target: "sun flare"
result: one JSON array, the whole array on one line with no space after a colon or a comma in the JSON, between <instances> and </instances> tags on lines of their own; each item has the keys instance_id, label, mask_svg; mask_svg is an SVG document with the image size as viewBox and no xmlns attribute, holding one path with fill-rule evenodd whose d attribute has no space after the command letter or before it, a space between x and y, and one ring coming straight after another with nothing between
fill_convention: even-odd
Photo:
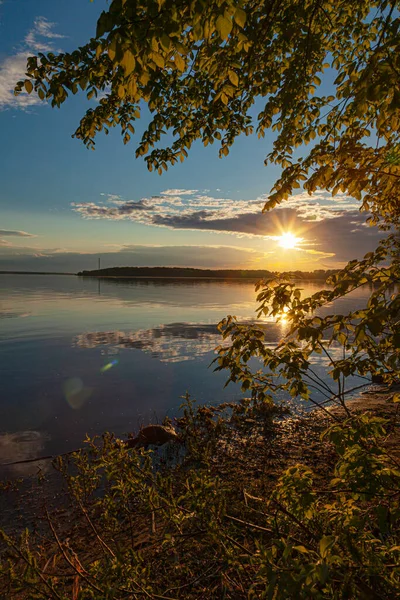
<instances>
[{"instance_id":1,"label":"sun flare","mask_svg":"<svg viewBox=\"0 0 400 600\"><path fill-rule=\"evenodd\" d=\"M294 249L300 241L300 238L298 238L293 234L289 232L287 232L282 234L282 235L278 237L278 242L279 246L285 249Z\"/></svg>"}]
</instances>

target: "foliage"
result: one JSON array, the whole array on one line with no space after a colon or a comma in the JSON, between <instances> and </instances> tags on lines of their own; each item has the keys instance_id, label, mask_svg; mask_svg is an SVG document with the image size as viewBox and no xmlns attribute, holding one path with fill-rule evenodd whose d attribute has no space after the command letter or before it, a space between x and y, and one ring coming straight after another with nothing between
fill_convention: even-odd
<instances>
[{"instance_id":1,"label":"foliage","mask_svg":"<svg viewBox=\"0 0 400 600\"><path fill-rule=\"evenodd\" d=\"M400 239L394 235L382 241L376 251L367 254L362 261L353 260L341 271L329 279L333 288L321 290L310 297L301 299L301 291L292 281L277 279L258 284L260 306L257 314L267 321L277 318L288 322L287 334L276 347L272 348L265 344L265 325L251 326L239 323L235 317L227 317L218 325L229 344L219 348L217 370L230 369L230 381L239 381L244 391L250 390L253 397L271 398L278 392L288 393L294 397L299 396L318 405L323 405L329 402L340 404L346 409L345 399L350 390L345 387L348 376L357 377L359 384L355 389L363 387L365 380L369 383L371 375L381 375L388 384L393 383L400 375L400 298L398 291L400 280ZM335 301L365 285L371 286L371 293L366 306L344 314L326 314L327 308ZM329 375L333 381L331 386L315 372L312 362L314 354L324 355ZM249 360L256 356L261 362L261 368L254 371ZM318 392L324 399L318 401L313 398L313 392Z\"/></svg>"},{"instance_id":2,"label":"foliage","mask_svg":"<svg viewBox=\"0 0 400 600\"><path fill-rule=\"evenodd\" d=\"M400 216L399 194L400 178L399 149L400 95L398 82L400 67L399 17L397 0L305 0L192 0L113 0L99 18L95 36L86 44L69 53L42 53L28 59L27 79L17 84L15 94L25 90L60 108L69 95L84 89L89 99L99 97L96 106L89 108L74 135L93 148L96 133L119 125L126 144L135 132L135 124L147 105L152 117L136 149L136 156L144 156L150 169L162 170L186 157L193 142L199 138L205 145L220 141L220 156L225 156L239 134L249 135L255 129L260 137L270 128L277 136L265 162L280 165L283 171L266 205L266 209L274 207L302 185L310 193L319 188L345 192L359 200L364 210L371 212L372 224L381 219L397 224ZM294 158L295 148L312 142L312 148L304 158ZM170 146L163 147L158 143L168 131L174 136ZM253 118L255 104L262 107L257 117Z\"/></svg>"},{"instance_id":3,"label":"foliage","mask_svg":"<svg viewBox=\"0 0 400 600\"><path fill-rule=\"evenodd\" d=\"M312 469L301 465L290 466L266 492L247 474L243 479L224 474L227 463L226 433L242 432L248 418L260 416L259 404L247 401L235 406L209 410L205 406L196 410L188 398L179 425L186 452L178 458L157 457L152 451L126 449L107 433L100 441L88 440L89 449L66 459L59 458L55 464L68 486L69 504L62 512L52 513L45 508L45 522L39 533L24 531L19 540L2 532L3 550L0 560L0 592L9 598L72 599L101 598L255 598L395 598L400 582L400 547L398 543L400 516L399 497L400 467L385 451L380 442L387 434L385 420L374 417L353 417L326 430L324 443L333 442L337 452L335 471L322 483L314 483ZM216 469L216 455L222 460ZM360 472L368 476L360 479Z\"/></svg>"}]
</instances>

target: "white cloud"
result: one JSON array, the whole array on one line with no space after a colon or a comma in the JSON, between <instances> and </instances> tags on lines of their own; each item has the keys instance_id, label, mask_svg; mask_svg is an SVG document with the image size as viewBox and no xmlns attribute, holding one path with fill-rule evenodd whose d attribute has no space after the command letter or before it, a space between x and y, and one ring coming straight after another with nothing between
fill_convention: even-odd
<instances>
[{"instance_id":1,"label":"white cloud","mask_svg":"<svg viewBox=\"0 0 400 600\"><path fill-rule=\"evenodd\" d=\"M34 35L43 37L51 39L62 39L67 37L61 34L53 32L52 30L57 24L53 22L49 22L45 17L39 17L34 20L34 26L32 31Z\"/></svg>"},{"instance_id":2,"label":"white cloud","mask_svg":"<svg viewBox=\"0 0 400 600\"><path fill-rule=\"evenodd\" d=\"M36 53L54 51L55 49L53 40L66 37L53 31L55 23L50 22L44 17L37 17L32 28L27 34L20 48L12 55L5 58L0 64L0 110L14 108L26 110L33 106L42 103L36 94L29 95L23 91L19 96L15 96L13 91L17 82L25 77L27 61L28 57L32 56Z\"/></svg>"},{"instance_id":3,"label":"white cloud","mask_svg":"<svg viewBox=\"0 0 400 600\"><path fill-rule=\"evenodd\" d=\"M178 196L187 195L192 195L198 192L198 190L177 189L168 189L161 192L161 195L166 196L175 196L180 195Z\"/></svg>"}]
</instances>

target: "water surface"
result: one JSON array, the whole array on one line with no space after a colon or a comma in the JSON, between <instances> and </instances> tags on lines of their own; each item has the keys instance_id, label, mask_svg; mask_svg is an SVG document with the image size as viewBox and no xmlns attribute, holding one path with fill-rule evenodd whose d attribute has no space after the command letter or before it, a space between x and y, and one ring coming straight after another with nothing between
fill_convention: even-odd
<instances>
[{"instance_id":1,"label":"water surface","mask_svg":"<svg viewBox=\"0 0 400 600\"><path fill-rule=\"evenodd\" d=\"M121 436L138 429L141 423L162 419L165 414L176 415L183 394L187 391L200 402L221 402L242 397L239 388L232 385L222 389L228 374L213 372L209 365L215 355L213 350L221 341L215 324L227 314L234 314L241 320L255 319L255 294L253 282L188 280L99 280L72 276L0 275L0 463L70 450L79 447L86 434L93 435L108 430ZM368 294L368 290L359 290L325 310L346 312L357 307ZM273 345L281 338L285 324L269 323L267 331L267 341ZM321 284L315 282L301 284L307 294L316 292ZM317 367L323 375L327 365L317 359Z\"/></svg>"}]
</instances>

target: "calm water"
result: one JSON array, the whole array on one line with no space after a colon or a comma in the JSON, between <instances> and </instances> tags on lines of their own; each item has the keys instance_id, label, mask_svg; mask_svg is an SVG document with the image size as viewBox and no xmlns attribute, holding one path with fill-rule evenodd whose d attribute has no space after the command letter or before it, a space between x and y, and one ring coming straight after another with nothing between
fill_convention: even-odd
<instances>
[{"instance_id":1,"label":"calm water","mask_svg":"<svg viewBox=\"0 0 400 600\"><path fill-rule=\"evenodd\" d=\"M97 280L68 276L0 275L0 463L70 450L79 447L86 434L92 435L107 430L121 436L139 427L141 423L176 413L181 402L181 396L187 391L200 402L216 402L240 398L240 390L232 385L222 390L227 374L214 372L208 367L214 356L214 348L221 341L215 323L228 314L234 314L241 319L253 319L255 315L254 283L247 282L144 280ZM341 312L356 308L368 294L368 290L358 290L355 295L341 301L329 310ZM270 323L267 330L267 340L273 345L281 338L285 325ZM301 284L307 294L319 290L319 283ZM317 358L316 367L323 375L327 365Z\"/></svg>"}]
</instances>

